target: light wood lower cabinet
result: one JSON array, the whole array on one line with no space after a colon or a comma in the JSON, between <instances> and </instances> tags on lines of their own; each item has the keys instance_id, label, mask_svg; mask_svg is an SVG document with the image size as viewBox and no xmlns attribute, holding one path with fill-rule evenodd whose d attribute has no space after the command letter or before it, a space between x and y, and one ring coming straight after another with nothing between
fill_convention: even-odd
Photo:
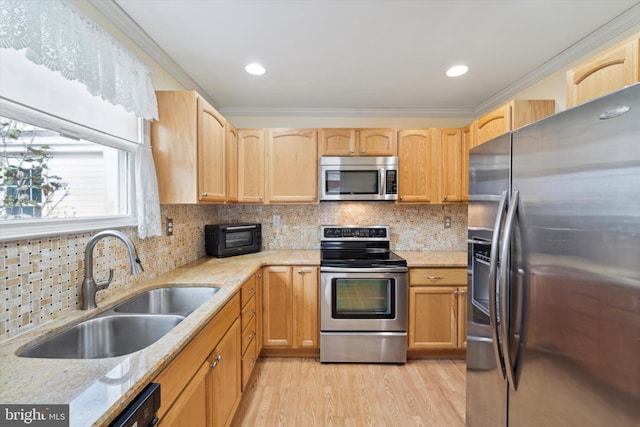
<instances>
[{"instance_id":1,"label":"light wood lower cabinet","mask_svg":"<svg viewBox=\"0 0 640 427\"><path fill-rule=\"evenodd\" d=\"M261 347L255 345L261 338L259 332L261 325L262 316L260 292L261 294L261 273L256 273L249 278L243 285L241 289L241 299L242 309L241 313L242 327L242 367L241 371L242 377L242 390L245 391L252 373L256 365Z\"/></svg>"},{"instance_id":2,"label":"light wood lower cabinet","mask_svg":"<svg viewBox=\"0 0 640 427\"><path fill-rule=\"evenodd\" d=\"M410 286L409 295L409 350L452 350L466 347L466 332L467 272L466 268L412 268L409 274L409 282Z\"/></svg>"},{"instance_id":3,"label":"light wood lower cabinet","mask_svg":"<svg viewBox=\"0 0 640 427\"><path fill-rule=\"evenodd\" d=\"M240 319L236 319L224 337L209 357L210 369L207 380L207 391L210 395L211 414L209 418L211 427L226 426L230 425L241 398L241 349Z\"/></svg>"},{"instance_id":4,"label":"light wood lower cabinet","mask_svg":"<svg viewBox=\"0 0 640 427\"><path fill-rule=\"evenodd\" d=\"M161 406L158 412L160 423L163 427L184 426L200 426L215 427L229 425L240 401L241 393L241 350L240 295L236 294L222 309L153 381L161 384Z\"/></svg>"},{"instance_id":5,"label":"light wood lower cabinet","mask_svg":"<svg viewBox=\"0 0 640 427\"><path fill-rule=\"evenodd\" d=\"M319 346L318 294L319 268L314 266L271 266L263 268L263 287L262 291L263 305L263 349L286 349L317 350Z\"/></svg>"}]
</instances>

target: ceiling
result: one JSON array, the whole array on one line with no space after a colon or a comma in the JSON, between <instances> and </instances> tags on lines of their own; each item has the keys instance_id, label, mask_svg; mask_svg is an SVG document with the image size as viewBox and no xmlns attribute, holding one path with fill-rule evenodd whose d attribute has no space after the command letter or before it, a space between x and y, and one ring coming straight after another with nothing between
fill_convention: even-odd
<instances>
[{"instance_id":1,"label":"ceiling","mask_svg":"<svg viewBox=\"0 0 640 427\"><path fill-rule=\"evenodd\" d=\"M208 0L114 0L121 17L119 26L166 68L187 88L201 91L226 115L360 115L467 117L531 84L536 80L560 68L620 32L640 22L640 1L614 0L495 1L453 0L446 1L362 0ZM470 70L463 77L447 78L444 73L451 65L466 64ZM265 75L258 77L246 74L244 65L256 61L268 69Z\"/></svg>"}]
</instances>

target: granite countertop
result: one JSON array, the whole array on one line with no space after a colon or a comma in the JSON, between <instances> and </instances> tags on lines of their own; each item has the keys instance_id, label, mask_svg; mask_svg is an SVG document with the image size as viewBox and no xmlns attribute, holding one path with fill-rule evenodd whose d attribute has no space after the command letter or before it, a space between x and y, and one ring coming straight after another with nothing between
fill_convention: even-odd
<instances>
[{"instance_id":1,"label":"granite countertop","mask_svg":"<svg viewBox=\"0 0 640 427\"><path fill-rule=\"evenodd\" d=\"M240 288L243 283L263 265L320 265L320 254L319 250L271 250L258 253L223 259L205 257L149 280L132 289L105 299L99 303L99 309L92 311L74 310L30 332L4 342L0 351L0 404L70 404L70 426L105 425L115 417L138 393L159 374L188 342L209 322ZM219 291L162 338L144 349L128 355L110 358L85 360L22 358L14 354L35 339L52 335L68 326L111 308L119 302L145 290L174 284L220 287ZM397 251L407 259L410 267L429 266L466 266L466 251L439 251L429 252Z\"/></svg>"}]
</instances>

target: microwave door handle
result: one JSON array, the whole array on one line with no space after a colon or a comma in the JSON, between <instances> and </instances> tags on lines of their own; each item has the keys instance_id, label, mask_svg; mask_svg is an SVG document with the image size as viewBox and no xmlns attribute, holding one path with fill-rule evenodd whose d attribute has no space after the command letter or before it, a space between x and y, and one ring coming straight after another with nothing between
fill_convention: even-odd
<instances>
[{"instance_id":1,"label":"microwave door handle","mask_svg":"<svg viewBox=\"0 0 640 427\"><path fill-rule=\"evenodd\" d=\"M386 173L384 168L381 168L380 173L381 185L379 185L379 194L380 196L384 196L386 193Z\"/></svg>"},{"instance_id":2,"label":"microwave door handle","mask_svg":"<svg viewBox=\"0 0 640 427\"><path fill-rule=\"evenodd\" d=\"M497 366L502 378L506 380L506 372L499 339L498 322L498 310L496 305L497 295L497 271L498 253L500 237L500 231L505 210L508 192L504 191L500 199L497 216L494 228L491 245L490 258L489 275L488 279L489 283L489 317L493 348Z\"/></svg>"},{"instance_id":3,"label":"microwave door handle","mask_svg":"<svg viewBox=\"0 0 640 427\"><path fill-rule=\"evenodd\" d=\"M250 225L246 226L229 226L225 228L228 230L234 231L239 230L244 230L255 229L256 227L256 225Z\"/></svg>"}]
</instances>

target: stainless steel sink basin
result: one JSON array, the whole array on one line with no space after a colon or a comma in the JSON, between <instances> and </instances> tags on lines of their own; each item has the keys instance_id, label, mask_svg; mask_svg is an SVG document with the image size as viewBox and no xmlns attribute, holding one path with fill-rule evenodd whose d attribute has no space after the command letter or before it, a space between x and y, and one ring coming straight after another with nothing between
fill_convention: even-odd
<instances>
[{"instance_id":1,"label":"stainless steel sink basin","mask_svg":"<svg viewBox=\"0 0 640 427\"><path fill-rule=\"evenodd\" d=\"M160 288L149 290L126 301L115 307L115 312L122 313L142 313L155 314L159 313L166 314L170 313L187 315L196 309L219 290L219 288L205 287L176 287Z\"/></svg>"},{"instance_id":2,"label":"stainless steel sink basin","mask_svg":"<svg viewBox=\"0 0 640 427\"><path fill-rule=\"evenodd\" d=\"M95 359L119 356L135 352L148 346L158 340L183 320L185 316L175 315L142 315L110 315L93 318L78 324L18 354L23 357L42 358Z\"/></svg>"}]
</instances>

